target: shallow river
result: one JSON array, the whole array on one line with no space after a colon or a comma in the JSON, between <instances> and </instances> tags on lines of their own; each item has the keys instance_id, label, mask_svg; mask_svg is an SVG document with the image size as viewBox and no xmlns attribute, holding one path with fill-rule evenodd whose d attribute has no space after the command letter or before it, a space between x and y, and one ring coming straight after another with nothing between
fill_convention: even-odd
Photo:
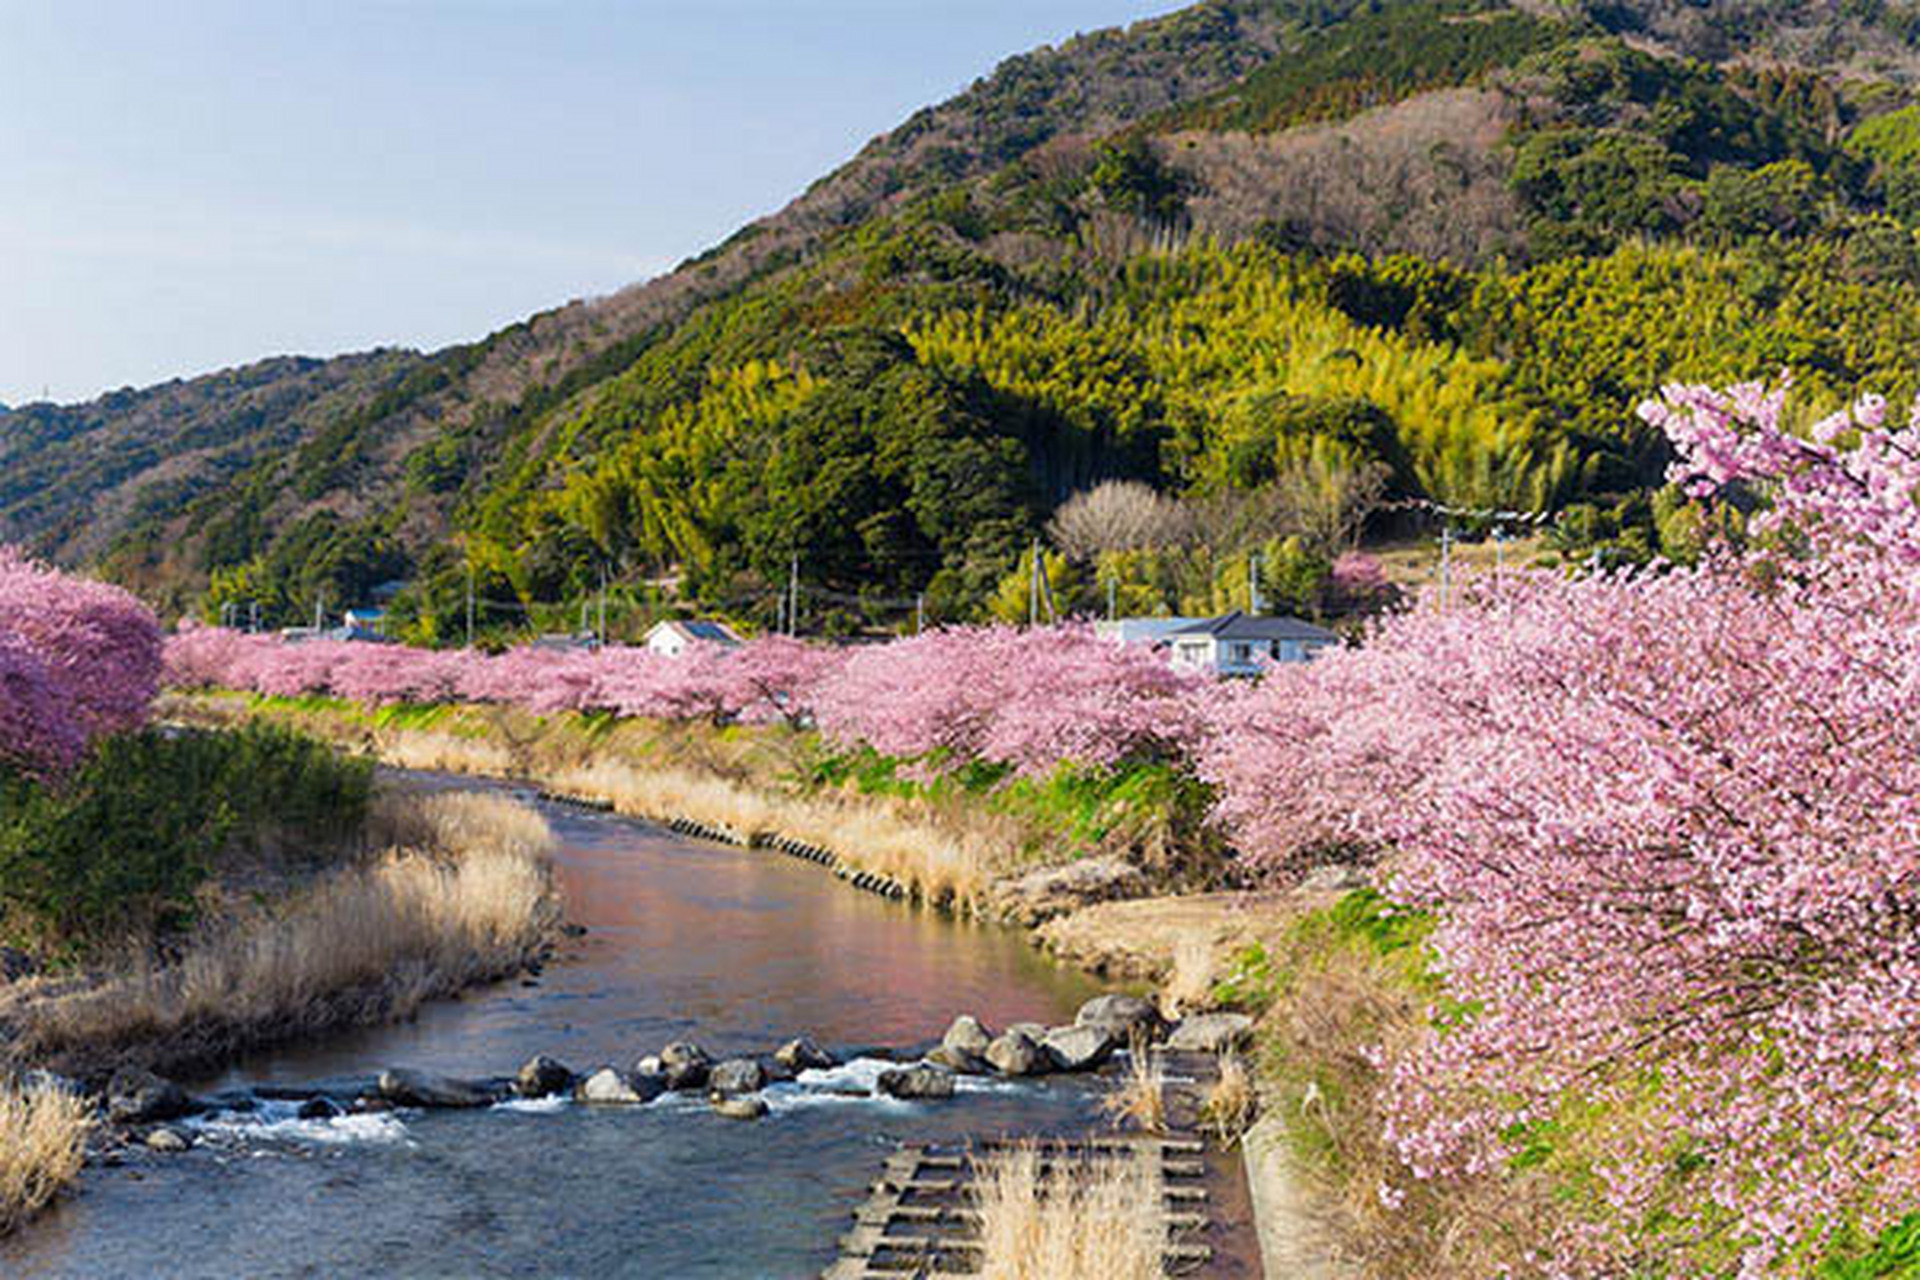
<instances>
[{"instance_id":1,"label":"shallow river","mask_svg":"<svg viewBox=\"0 0 1920 1280\"><path fill-rule=\"evenodd\" d=\"M671 1097L641 1109L589 1109L560 1104L300 1122L287 1103L200 1123L194 1151L88 1172L80 1194L0 1248L0 1274L9 1277L578 1276L774 1278L814 1275L833 1258L833 1243L893 1142L1071 1127L1091 1121L1092 1094L1071 1080L1014 1085L969 1081L956 1101L922 1104L835 1095L833 1084L870 1081L874 1066L857 1064L771 1091L772 1116L754 1124L717 1119L701 1104ZM835 1049L936 1038L955 1014L971 1011L990 1023L1061 1020L1095 990L1085 979L1044 961L1013 933L956 923L851 890L811 863L693 842L635 823L550 810L570 917L590 928L531 987L516 983L429 1008L414 1023L341 1035L322 1045L259 1054L201 1089L361 1080L392 1064L471 1075L508 1074L537 1051L582 1068L632 1061L674 1039L695 1039L717 1055L767 1050L799 1033Z\"/></svg>"}]
</instances>

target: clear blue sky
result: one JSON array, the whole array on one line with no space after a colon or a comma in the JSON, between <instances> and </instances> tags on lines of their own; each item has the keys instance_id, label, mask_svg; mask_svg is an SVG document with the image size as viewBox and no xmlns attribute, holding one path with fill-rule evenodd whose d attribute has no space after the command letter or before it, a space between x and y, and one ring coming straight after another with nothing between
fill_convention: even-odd
<instances>
[{"instance_id":1,"label":"clear blue sky","mask_svg":"<svg viewBox=\"0 0 1920 1280\"><path fill-rule=\"evenodd\" d=\"M0 401L71 400L290 352L325 354L380 345L431 347L479 336L530 312L656 274L786 200L917 108L955 93L1010 53L1179 7L1177 0L133 0L0 0Z\"/></svg>"}]
</instances>

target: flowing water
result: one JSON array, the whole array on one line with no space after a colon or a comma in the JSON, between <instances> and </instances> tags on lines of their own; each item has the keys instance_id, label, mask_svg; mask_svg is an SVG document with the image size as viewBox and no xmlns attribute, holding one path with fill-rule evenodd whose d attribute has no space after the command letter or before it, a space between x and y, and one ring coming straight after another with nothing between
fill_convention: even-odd
<instances>
[{"instance_id":1,"label":"flowing water","mask_svg":"<svg viewBox=\"0 0 1920 1280\"><path fill-rule=\"evenodd\" d=\"M89 1170L80 1193L0 1248L0 1277L617 1277L749 1279L814 1275L833 1258L833 1243L893 1142L1084 1127L1095 1106L1089 1086L1067 1079L1015 1084L969 1080L953 1102L913 1103L838 1094L835 1086L870 1082L880 1064L859 1061L768 1092L773 1114L754 1124L715 1118L701 1102L671 1096L647 1107L595 1109L552 1103L303 1122L286 1102L194 1122L198 1145L184 1156L133 1156L123 1167ZM324 1082L348 1088L390 1064L473 1076L506 1074L540 1051L582 1070L609 1062L625 1066L673 1039L695 1039L716 1055L767 1050L800 1033L838 1050L935 1038L958 1012L994 1023L1061 1020L1095 990L1084 978L1048 963L1011 932L960 924L850 890L817 867L790 858L687 841L642 824L553 810L558 873L573 919L589 927L531 986L514 983L425 1009L416 1021L253 1056L201 1091Z\"/></svg>"}]
</instances>

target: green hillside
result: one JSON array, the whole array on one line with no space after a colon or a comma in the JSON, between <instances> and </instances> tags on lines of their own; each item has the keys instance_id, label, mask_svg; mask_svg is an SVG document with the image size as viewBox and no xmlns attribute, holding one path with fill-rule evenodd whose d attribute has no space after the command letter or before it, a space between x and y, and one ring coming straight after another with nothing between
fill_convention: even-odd
<instances>
[{"instance_id":1,"label":"green hillside","mask_svg":"<svg viewBox=\"0 0 1920 1280\"><path fill-rule=\"evenodd\" d=\"M921 112L786 208L654 284L562 309L448 352L260 367L248 391L192 382L191 418L118 454L151 393L69 409L29 406L0 418L0 457L33 460L0 486L0 529L108 569L180 609L253 599L287 622L396 578L412 583L395 606L421 639L455 634L471 569L490 623L561 622L606 580L617 603L712 608L768 622L797 554L816 624L892 624L922 594L937 618L981 617L1018 558L1066 498L1106 479L1139 480L1208 513L1205 556L1139 555L1058 569L1068 595L1117 578L1137 608L1205 597L1240 551L1267 546L1269 566L1333 550L1289 537L1271 495L1377 474L1380 496L1565 513L1555 539L1565 553L1638 557L1685 548L1685 511L1659 491L1665 461L1632 412L1663 380L1770 377L1789 367L1808 411L1869 388L1911 397L1920 312L1920 110L1909 83L1914 12L1896 4L1503 4L1424 0L1363 4L1221 0L1012 60L956 100Z\"/></svg>"}]
</instances>

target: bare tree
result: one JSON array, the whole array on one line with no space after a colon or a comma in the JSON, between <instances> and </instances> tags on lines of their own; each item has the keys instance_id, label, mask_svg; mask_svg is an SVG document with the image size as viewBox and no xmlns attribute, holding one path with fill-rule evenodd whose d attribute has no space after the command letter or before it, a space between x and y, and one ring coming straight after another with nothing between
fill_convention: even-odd
<instances>
[{"instance_id":1,"label":"bare tree","mask_svg":"<svg viewBox=\"0 0 1920 1280\"><path fill-rule=\"evenodd\" d=\"M1057 510L1048 528L1054 546L1073 559L1088 561L1105 552L1153 549L1176 544L1184 538L1185 520L1181 504L1165 497L1146 484L1127 481L1109 481L1075 495Z\"/></svg>"},{"instance_id":2,"label":"bare tree","mask_svg":"<svg viewBox=\"0 0 1920 1280\"><path fill-rule=\"evenodd\" d=\"M1329 450L1313 449L1290 462L1271 486L1274 506L1288 533L1299 535L1312 548L1331 558L1356 547L1366 522L1383 501L1392 475L1385 465L1375 462L1351 462Z\"/></svg>"}]
</instances>

